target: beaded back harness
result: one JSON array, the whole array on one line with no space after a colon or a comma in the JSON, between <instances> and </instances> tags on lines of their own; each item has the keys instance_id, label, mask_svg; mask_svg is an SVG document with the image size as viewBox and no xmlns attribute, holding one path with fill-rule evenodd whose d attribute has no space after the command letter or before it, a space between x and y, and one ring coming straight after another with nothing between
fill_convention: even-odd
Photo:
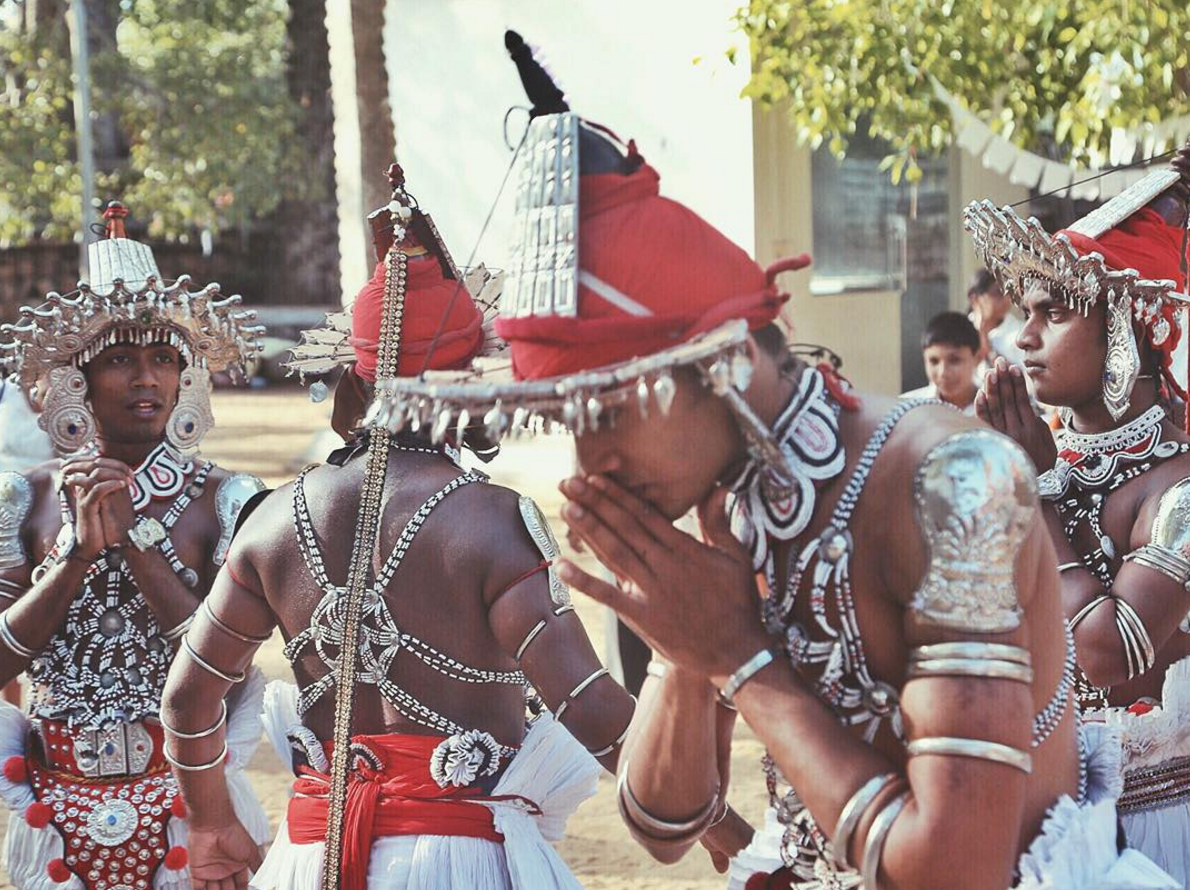
<instances>
[{"instance_id":1,"label":"beaded back harness","mask_svg":"<svg viewBox=\"0 0 1190 890\"><path fill-rule=\"evenodd\" d=\"M395 657L405 651L435 671L456 681L475 684L494 684L524 687L527 682L522 671L498 671L471 667L400 628L387 605L384 594L392 582L416 536L433 510L450 494L464 486L488 481L482 474L468 472L457 476L423 503L406 524L393 549L365 594L358 626L358 665L355 682L376 687L383 698L404 718L450 737L469 731L403 689L393 677ZM309 625L289 641L284 653L292 664L312 649L329 672L300 691L298 710L302 714L334 687L347 618L343 606L348 588L333 583L328 576L312 524L304 488L305 471L295 481L293 509L299 549L306 566L323 595L310 617ZM511 758L517 749L500 745L500 758Z\"/></svg>"},{"instance_id":2,"label":"beaded back harness","mask_svg":"<svg viewBox=\"0 0 1190 890\"><path fill-rule=\"evenodd\" d=\"M869 438L824 530L800 550L790 550L786 584L779 586L773 544L763 566L770 595L761 600L761 616L768 631L781 639L787 656L799 673L805 666L822 665L822 671L814 686L819 698L829 705L845 726L863 726L863 739L871 744L886 720L898 741L905 742L899 694L895 686L871 676L857 619L850 577L850 562L855 544L849 525L876 460L898 422L911 410L925 404L941 404L937 399L902 400L887 414ZM785 830L781 844L782 861L791 872L792 886L804 890L848 890L861 886L860 874L837 865L828 840L789 783L784 779L770 754L762 759L771 804ZM1032 747L1039 747L1061 722L1074 681L1075 661L1073 639L1068 630L1063 674L1051 699L1033 721ZM809 584L809 603L814 622L812 629L791 618L804 580ZM833 602L834 619L828 609L828 602ZM824 392L820 398L829 401L831 394Z\"/></svg>"},{"instance_id":3,"label":"beaded back harness","mask_svg":"<svg viewBox=\"0 0 1190 890\"><path fill-rule=\"evenodd\" d=\"M31 664L27 673L34 682L31 711L34 715L68 722L71 727L83 730L100 729L114 722L130 722L157 715L174 648L169 629L161 630L155 615L138 588L135 579L118 549L105 549L85 572L81 593L72 601L66 621ZM140 511L166 490L176 495L160 523L169 533L194 499L201 497L213 465L208 462L177 464L157 448L135 473L143 497L134 497ZM58 490L62 525L57 541L35 574L43 574L59 557L74 536L72 509L64 491ZM199 573L182 563L168 534L157 546L186 587L197 587ZM174 480L165 488L145 483L146 469L153 467L155 478Z\"/></svg>"},{"instance_id":4,"label":"beaded back harness","mask_svg":"<svg viewBox=\"0 0 1190 890\"><path fill-rule=\"evenodd\" d=\"M1108 495L1170 459L1190 452L1190 444L1163 440L1164 409L1156 404L1128 424L1104 433L1081 434L1068 429L1061 431L1057 438L1059 453L1054 469L1042 474L1039 484L1042 497L1052 500L1062 523L1063 533L1075 548L1081 562L1095 577L1110 595L1122 556L1112 538L1102 529L1101 516ZM1077 673L1077 699L1082 709L1107 708L1110 688L1093 686L1080 669ZM1085 609L1071 620L1075 627L1090 610ZM1092 549L1080 548L1077 542L1093 541Z\"/></svg>"}]
</instances>

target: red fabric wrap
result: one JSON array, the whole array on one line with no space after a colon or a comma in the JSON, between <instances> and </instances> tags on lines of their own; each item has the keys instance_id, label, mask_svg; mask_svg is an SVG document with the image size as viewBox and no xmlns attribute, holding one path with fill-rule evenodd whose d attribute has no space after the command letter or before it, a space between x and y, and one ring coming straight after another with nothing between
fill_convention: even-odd
<instances>
[{"instance_id":1,"label":"red fabric wrap","mask_svg":"<svg viewBox=\"0 0 1190 890\"><path fill-rule=\"evenodd\" d=\"M1168 225L1157 211L1145 208L1094 240L1071 230L1061 230L1081 256L1097 251L1104 259L1106 266L1117 271L1133 269L1144 279L1174 281L1176 290L1186 294L1187 282L1181 268L1183 257L1183 229ZM1172 356L1184 335L1175 307L1167 302L1163 314L1170 326L1171 333L1161 345L1154 347L1160 354L1164 379L1181 397L1186 395L1171 368Z\"/></svg>"},{"instance_id":2,"label":"red fabric wrap","mask_svg":"<svg viewBox=\"0 0 1190 890\"><path fill-rule=\"evenodd\" d=\"M577 372L658 352L733 319L746 319L753 330L772 322L788 297L777 290L769 275L739 247L687 207L659 195L659 174L644 162L632 175L600 174L582 176L580 186L579 261L582 269L650 311L648 316L629 314L580 282L577 319L553 316L497 319L496 332L510 343L514 371L519 379L535 379Z\"/></svg>"},{"instance_id":3,"label":"red fabric wrap","mask_svg":"<svg viewBox=\"0 0 1190 890\"><path fill-rule=\"evenodd\" d=\"M375 836L432 835L479 838L502 843L503 837L494 827L491 810L472 801L493 800L474 788L440 787L429 774L431 752L447 737L439 735L394 734L379 736L354 736L353 742L367 747L384 764L380 771L358 762L349 779L344 825L342 872L344 890L365 890L370 852ZM304 766L293 786L295 795L289 802L287 814L288 835L293 843L325 842L330 777ZM322 743L329 761L333 756L333 742Z\"/></svg>"},{"instance_id":4,"label":"red fabric wrap","mask_svg":"<svg viewBox=\"0 0 1190 890\"><path fill-rule=\"evenodd\" d=\"M425 369L446 370L466 367L479 352L484 342L483 317L465 284L449 279L443 275L440 263L431 254L418 258L410 258L407 264L405 304L400 341L399 376L416 376ZM375 382L379 334L385 287L386 261L377 264L373 277L357 295L352 312L352 335L350 339L357 358L355 372L369 382ZM426 369L427 353L441 324L442 332ZM445 312L453 297L454 301L448 317Z\"/></svg>"}]
</instances>

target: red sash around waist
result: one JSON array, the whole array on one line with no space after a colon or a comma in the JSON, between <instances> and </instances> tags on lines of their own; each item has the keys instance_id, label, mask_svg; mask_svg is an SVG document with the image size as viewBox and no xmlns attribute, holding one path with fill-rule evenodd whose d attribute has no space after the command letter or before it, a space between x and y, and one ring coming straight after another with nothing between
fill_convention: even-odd
<instances>
[{"instance_id":1,"label":"red sash around waist","mask_svg":"<svg viewBox=\"0 0 1190 890\"><path fill-rule=\"evenodd\" d=\"M353 737L353 747L361 747L349 777L344 822L342 869L343 890L364 890L371 847L375 837L417 835L472 837L501 843L503 836L495 829L492 812L479 802L514 799L485 796L477 787L439 786L429 773L431 752L447 737L404 734ZM295 796L290 800L287 812L288 836L293 843L325 842L330 776L304 766L293 786ZM333 757L333 742L322 743L329 762Z\"/></svg>"}]
</instances>

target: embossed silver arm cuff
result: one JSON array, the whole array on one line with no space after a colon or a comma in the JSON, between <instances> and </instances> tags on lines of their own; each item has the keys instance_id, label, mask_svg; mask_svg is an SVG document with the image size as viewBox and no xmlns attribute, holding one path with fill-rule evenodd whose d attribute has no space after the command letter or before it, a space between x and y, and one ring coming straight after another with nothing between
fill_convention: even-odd
<instances>
[{"instance_id":1,"label":"embossed silver arm cuff","mask_svg":"<svg viewBox=\"0 0 1190 890\"><path fill-rule=\"evenodd\" d=\"M1185 589L1190 589L1190 561L1178 551L1158 544L1147 543L1124 556L1124 561L1130 561L1136 564L1162 573Z\"/></svg>"},{"instance_id":2,"label":"embossed silver arm cuff","mask_svg":"<svg viewBox=\"0 0 1190 890\"><path fill-rule=\"evenodd\" d=\"M909 757L925 755L954 756L986 760L1010 766L1027 774L1031 773L1032 765L1031 755L1008 745L982 740L954 737L928 737L911 741L906 748Z\"/></svg>"},{"instance_id":3,"label":"embossed silver arm cuff","mask_svg":"<svg viewBox=\"0 0 1190 890\"><path fill-rule=\"evenodd\" d=\"M186 653L195 664L209 673L232 684L237 684L243 681L246 675L243 671L234 674L225 672L213 665L198 654L189 641L188 637L182 637L182 651Z\"/></svg>"},{"instance_id":4,"label":"embossed silver arm cuff","mask_svg":"<svg viewBox=\"0 0 1190 890\"><path fill-rule=\"evenodd\" d=\"M634 795L628 781L629 764L625 763L617 784L617 797L621 815L628 827L649 840L662 843L680 844L695 840L706 830L714 819L719 803L719 789L717 788L705 806L692 819L676 822L661 819L648 812Z\"/></svg>"},{"instance_id":5,"label":"embossed silver arm cuff","mask_svg":"<svg viewBox=\"0 0 1190 890\"><path fill-rule=\"evenodd\" d=\"M7 612L0 614L0 641L13 652L22 658L30 660L38 656L38 651L26 646L17 640L10 627Z\"/></svg>"},{"instance_id":6,"label":"embossed silver arm cuff","mask_svg":"<svg viewBox=\"0 0 1190 890\"><path fill-rule=\"evenodd\" d=\"M835 860L846 868L855 868L850 862L848 853L852 836L864 814L887 787L899 781L904 785L904 781L898 773L888 773L875 776L863 784L849 799L840 813L831 841Z\"/></svg>"},{"instance_id":7,"label":"embossed silver arm cuff","mask_svg":"<svg viewBox=\"0 0 1190 890\"><path fill-rule=\"evenodd\" d=\"M226 700L221 700L222 709L220 718L211 727L197 732L184 732L169 725L163 716L158 716L164 730L179 739L186 740L196 740L208 737L220 730L226 723L228 712Z\"/></svg>"},{"instance_id":8,"label":"embossed silver arm cuff","mask_svg":"<svg viewBox=\"0 0 1190 890\"><path fill-rule=\"evenodd\" d=\"M952 676L966 676L984 679L999 679L1015 681L1028 685L1032 683L1034 676L1033 669L1029 666L1006 660L987 659L944 658L915 661L908 666L906 679Z\"/></svg>"},{"instance_id":9,"label":"embossed silver arm cuff","mask_svg":"<svg viewBox=\"0 0 1190 890\"><path fill-rule=\"evenodd\" d=\"M865 842L861 866L862 886L867 890L878 890L878 880L880 864L887 839L894 822L901 813L912 796L912 791L905 791L894 799L877 814L869 831Z\"/></svg>"}]
</instances>

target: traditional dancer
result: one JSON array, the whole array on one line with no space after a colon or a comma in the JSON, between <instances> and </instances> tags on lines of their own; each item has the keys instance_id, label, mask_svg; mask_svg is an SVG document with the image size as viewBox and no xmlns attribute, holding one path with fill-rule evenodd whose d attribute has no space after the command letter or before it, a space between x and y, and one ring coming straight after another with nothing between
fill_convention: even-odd
<instances>
[{"instance_id":1,"label":"traditional dancer","mask_svg":"<svg viewBox=\"0 0 1190 890\"><path fill-rule=\"evenodd\" d=\"M210 888L244 880L252 846L223 796L223 695L276 623L282 628L298 685L269 686L268 732L298 775L285 821L253 886L281 890L382 887L544 890L579 886L547 841L560 839L566 818L595 788L600 760L613 769L635 705L599 664L553 565L559 550L535 502L460 468L458 444L487 453L481 430L462 418L448 430L428 417L390 437L387 428L358 429L365 396L429 369L463 367L485 349L484 317L431 221L405 191L400 168L393 166L393 203L374 216L379 266L345 318L307 336L294 365L300 371L325 370L342 358L354 363L335 393L338 429L357 428L348 445L265 500L243 527L225 570L187 638L199 658L176 666L166 693L166 713L183 792L193 814L192 870ZM526 688L531 685L551 709L526 725ZM344 651L360 653L350 675Z\"/></svg>"},{"instance_id":2,"label":"traditional dancer","mask_svg":"<svg viewBox=\"0 0 1190 890\"><path fill-rule=\"evenodd\" d=\"M1085 719L1121 725L1124 739L1124 791L1118 803L1128 840L1183 883L1190 882L1190 709L1190 522L1190 438L1170 418L1173 403L1186 401L1187 345L1186 198L1190 191L1190 147L1186 145L1172 169L1161 169L1063 232L1051 237L1037 223L983 201L968 208L965 221L987 266L1024 311L1027 320L1017 340L1025 355L1024 370L999 362L978 401L981 417L1022 444L1040 470L1039 486L1062 577L1063 600L1075 634L1080 672L1079 696ZM1039 400L1062 407L1063 428L1055 438L1028 408L1027 375Z\"/></svg>"},{"instance_id":3,"label":"traditional dancer","mask_svg":"<svg viewBox=\"0 0 1190 890\"><path fill-rule=\"evenodd\" d=\"M1064 625L1052 549L1038 510L1033 468L1018 445L947 408L860 397L828 369L805 366L772 324L785 298L774 285L777 273L806 265L804 256L763 270L700 217L658 194L658 176L629 141L624 151L604 128L580 120L541 73L530 85L536 116L526 137L519 203L524 234L496 329L508 342L518 382L440 377L394 382L376 412L396 430L429 412L434 427L450 428L457 416L482 417L490 430L559 422L573 429L584 475L565 482L566 520L622 580L619 589L563 562L562 578L618 611L670 666L643 699L620 772L620 806L630 830L655 855L668 861L683 855L721 811L730 741L720 716L734 706L766 745L776 820L737 861L781 869L751 876L752 887L1005 888L1177 887L1141 853L1116 849L1116 743L1103 726L1082 733L1071 702L1074 650ZM673 529L671 521L699 503L708 544Z\"/></svg>"},{"instance_id":4,"label":"traditional dancer","mask_svg":"<svg viewBox=\"0 0 1190 890\"><path fill-rule=\"evenodd\" d=\"M186 813L168 769L159 714L161 692L183 635L225 556L241 504L262 486L254 476L234 475L192 454L213 422L209 403L210 371L241 368L263 330L236 297L222 298L217 284L195 289L186 276L168 284L160 277L150 247L125 237L123 207L115 202L106 209L107 238L88 246L90 281L71 294L50 293L44 305L23 310L20 322L0 330L9 339L0 346L16 358L22 387L42 386L40 422L63 459L25 474L0 474L0 682L26 672L32 688L28 717L9 705L0 709L0 794L12 810L5 845L8 879L24 890L92 890L188 888ZM260 738L263 680L256 674L230 710L234 736L225 789L257 844L268 839L268 821L242 772Z\"/></svg>"}]
</instances>

